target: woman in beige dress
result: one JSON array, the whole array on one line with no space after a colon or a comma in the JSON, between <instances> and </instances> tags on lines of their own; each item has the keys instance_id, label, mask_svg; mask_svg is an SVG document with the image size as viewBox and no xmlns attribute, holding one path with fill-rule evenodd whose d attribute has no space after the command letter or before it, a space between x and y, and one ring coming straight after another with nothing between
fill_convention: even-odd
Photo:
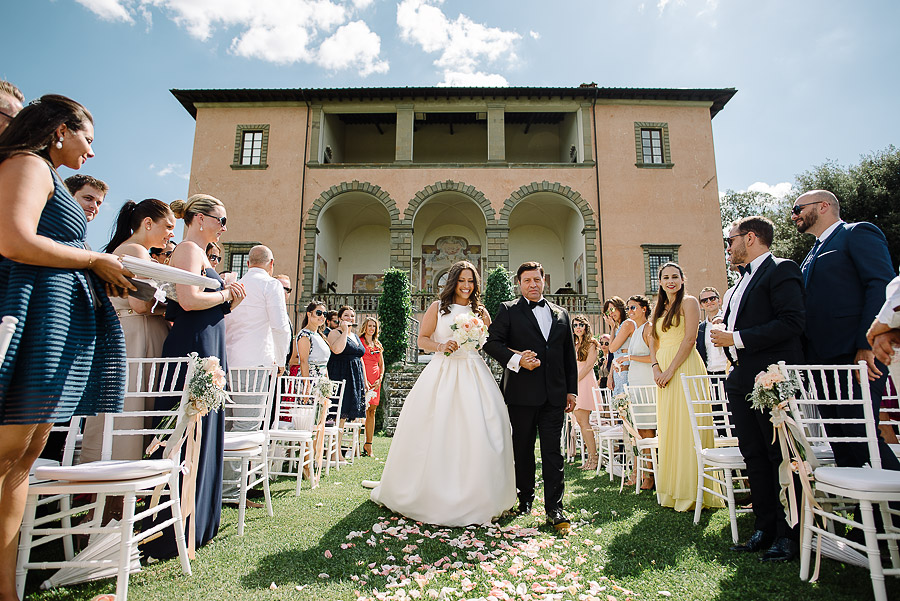
<instances>
[{"instance_id":1,"label":"woman in beige dress","mask_svg":"<svg viewBox=\"0 0 900 601\"><path fill-rule=\"evenodd\" d=\"M173 234L176 218L166 203L155 199L147 199L138 203L127 201L117 216L115 233L104 251L120 256L130 255L141 259L151 260L149 249L153 247L165 248ZM156 358L161 356L162 346L170 328L164 318L165 304L153 300L139 300L133 295L126 298L110 298L120 320L125 338L127 358ZM103 414L86 419L80 462L99 461L102 443ZM144 450L141 438L136 436L123 436L114 441L112 459L138 459L143 458ZM124 411L145 411L144 398L125 398ZM124 428L143 428L143 418L129 418L117 422Z\"/></svg>"}]
</instances>

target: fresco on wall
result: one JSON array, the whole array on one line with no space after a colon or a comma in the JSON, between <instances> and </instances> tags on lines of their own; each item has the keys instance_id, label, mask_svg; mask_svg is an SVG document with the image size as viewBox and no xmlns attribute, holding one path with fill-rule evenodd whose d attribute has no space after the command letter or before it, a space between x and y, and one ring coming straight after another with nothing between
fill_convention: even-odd
<instances>
[{"instance_id":1,"label":"fresco on wall","mask_svg":"<svg viewBox=\"0 0 900 601\"><path fill-rule=\"evenodd\" d=\"M579 294L584 294L584 279L583 275L584 269L584 255L582 254L575 260L574 265L575 291Z\"/></svg>"},{"instance_id":2,"label":"fresco on wall","mask_svg":"<svg viewBox=\"0 0 900 601\"><path fill-rule=\"evenodd\" d=\"M441 288L447 272L454 263L461 260L467 260L473 263L481 275L481 245L469 245L466 238L459 236L442 236L436 240L433 245L422 245L422 273L420 283L421 289L427 291L438 292Z\"/></svg>"},{"instance_id":3,"label":"fresco on wall","mask_svg":"<svg viewBox=\"0 0 900 601\"><path fill-rule=\"evenodd\" d=\"M316 258L317 280L317 292L325 292L327 287L327 262L321 255L317 253Z\"/></svg>"},{"instance_id":4,"label":"fresco on wall","mask_svg":"<svg viewBox=\"0 0 900 601\"><path fill-rule=\"evenodd\" d=\"M383 274L353 274L352 279L352 293L381 293L384 278Z\"/></svg>"}]
</instances>

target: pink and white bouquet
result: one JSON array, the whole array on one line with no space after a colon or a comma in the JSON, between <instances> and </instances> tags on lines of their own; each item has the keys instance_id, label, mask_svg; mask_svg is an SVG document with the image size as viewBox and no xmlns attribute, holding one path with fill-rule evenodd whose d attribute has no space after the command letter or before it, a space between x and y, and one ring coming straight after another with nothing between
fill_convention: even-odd
<instances>
[{"instance_id":1,"label":"pink and white bouquet","mask_svg":"<svg viewBox=\"0 0 900 601\"><path fill-rule=\"evenodd\" d=\"M460 349L464 349L470 351L476 351L481 349L487 339L487 328L483 320L471 312L456 316L450 327L453 333L452 337L458 344ZM446 352L445 355L449 355L452 353Z\"/></svg>"},{"instance_id":2,"label":"pink and white bouquet","mask_svg":"<svg viewBox=\"0 0 900 601\"><path fill-rule=\"evenodd\" d=\"M800 389L800 385L795 376L787 377L785 375L777 364L772 364L763 372L757 374L752 392L746 397L751 403L752 408L760 410L773 409L796 395Z\"/></svg>"},{"instance_id":3,"label":"pink and white bouquet","mask_svg":"<svg viewBox=\"0 0 900 601\"><path fill-rule=\"evenodd\" d=\"M200 358L197 353L190 353L189 356L194 366L194 373L189 385L189 393L190 403L185 407L188 415L197 414L204 415L212 411L220 410L229 398L225 390L226 376L217 357Z\"/></svg>"}]
</instances>

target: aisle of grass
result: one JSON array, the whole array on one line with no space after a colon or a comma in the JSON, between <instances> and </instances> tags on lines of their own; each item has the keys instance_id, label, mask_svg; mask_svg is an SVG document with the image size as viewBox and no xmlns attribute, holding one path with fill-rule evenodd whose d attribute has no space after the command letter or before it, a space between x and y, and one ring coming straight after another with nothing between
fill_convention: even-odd
<instances>
[{"instance_id":1,"label":"aisle of grass","mask_svg":"<svg viewBox=\"0 0 900 601\"><path fill-rule=\"evenodd\" d=\"M236 508L224 509L219 537L197 552L191 577L182 576L177 559L151 565L131 577L129 597L133 601L181 599L279 600L284 599L355 599L359 597L426 598L437 595L451 600L481 598L588 600L661 599L668 593L671 599L768 600L828 599L837 601L873 598L867 571L825 560L819 583L811 584L798 580L799 562L764 566L756 557L731 553L727 512L705 512L700 525L694 527L691 514L679 514L658 507L650 493L621 492L608 479L567 467L566 508L575 525L569 537L557 538L538 515L502 519L493 529L442 529L405 522L369 501L359 481L378 478L384 461L365 457L326 478L317 490L305 489L295 498L292 481L281 480L273 485L275 518L268 518L263 509L249 510L244 537L236 536ZM115 591L111 580L51 591L35 590L48 573L29 573L28 600L87 600L100 593ZM888 578L888 598L900 598L900 580ZM386 457L390 439L376 438L375 453ZM749 535L753 518L740 517L741 536Z\"/></svg>"}]
</instances>

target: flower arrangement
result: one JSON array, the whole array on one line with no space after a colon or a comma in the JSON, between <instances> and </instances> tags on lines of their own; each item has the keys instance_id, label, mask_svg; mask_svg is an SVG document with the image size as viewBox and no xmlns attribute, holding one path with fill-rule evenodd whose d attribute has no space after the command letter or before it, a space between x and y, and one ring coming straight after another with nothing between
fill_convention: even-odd
<instances>
[{"instance_id":1,"label":"flower arrangement","mask_svg":"<svg viewBox=\"0 0 900 601\"><path fill-rule=\"evenodd\" d=\"M330 379L322 377L315 383L315 392L316 397L328 400L333 394L333 383Z\"/></svg>"},{"instance_id":2,"label":"flower arrangement","mask_svg":"<svg viewBox=\"0 0 900 601\"><path fill-rule=\"evenodd\" d=\"M456 316L450 327L453 333L453 339L459 344L459 348L474 351L480 350L486 341L487 337L487 329L483 320L471 312ZM450 355L450 352L445 352L445 355Z\"/></svg>"},{"instance_id":3,"label":"flower arrangement","mask_svg":"<svg viewBox=\"0 0 900 601\"><path fill-rule=\"evenodd\" d=\"M188 355L194 366L194 373L188 387L190 401L185 409L188 415L198 414L205 415L210 412L220 410L230 397L225 393L226 376L217 357L200 358L195 352Z\"/></svg>"},{"instance_id":4,"label":"flower arrangement","mask_svg":"<svg viewBox=\"0 0 900 601\"><path fill-rule=\"evenodd\" d=\"M767 369L756 376L753 389L746 397L751 403L752 408L762 411L766 409L770 410L780 405L796 395L800 390L800 384L795 375L787 378L777 364L772 364Z\"/></svg>"}]
</instances>

